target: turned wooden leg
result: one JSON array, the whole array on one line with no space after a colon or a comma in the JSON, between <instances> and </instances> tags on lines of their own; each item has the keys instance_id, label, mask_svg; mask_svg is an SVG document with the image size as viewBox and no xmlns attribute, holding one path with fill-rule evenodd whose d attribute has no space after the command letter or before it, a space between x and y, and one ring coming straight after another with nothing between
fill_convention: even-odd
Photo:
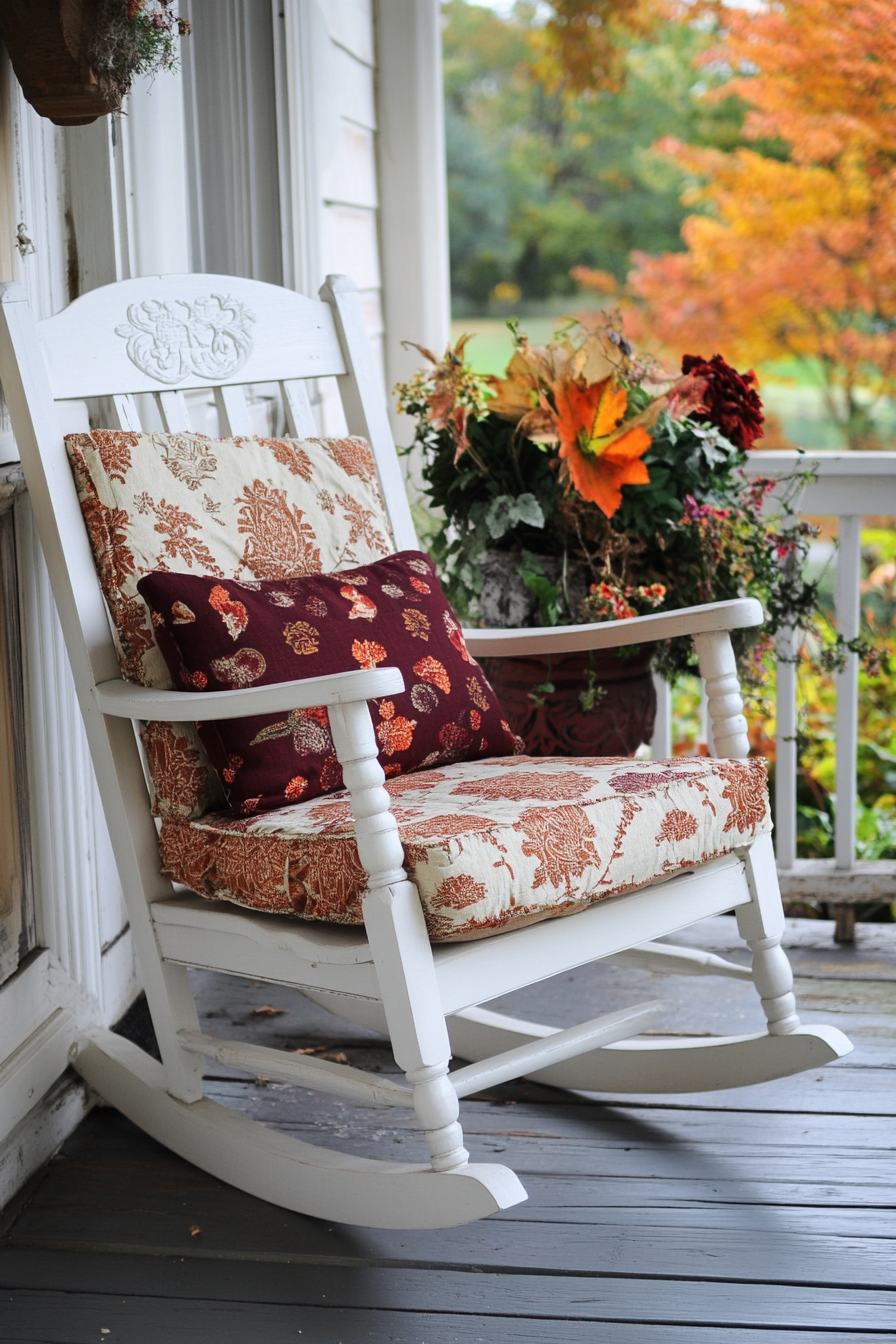
<instances>
[{"instance_id":1,"label":"turned wooden leg","mask_svg":"<svg viewBox=\"0 0 896 1344\"><path fill-rule=\"evenodd\" d=\"M753 980L759 993L768 1024L769 1035L785 1035L795 1030L800 1024L793 992L793 975L789 960L781 944L780 936L756 940L746 939L752 953Z\"/></svg>"},{"instance_id":2,"label":"turned wooden leg","mask_svg":"<svg viewBox=\"0 0 896 1344\"><path fill-rule=\"evenodd\" d=\"M448 1076L447 1062L443 1065L427 1066L407 1071L406 1076L414 1088L414 1106L419 1121L424 1131L431 1155L431 1165L435 1171L442 1172L461 1166L469 1160L469 1152L464 1148L462 1126L458 1123L459 1107L458 1098Z\"/></svg>"},{"instance_id":3,"label":"turned wooden leg","mask_svg":"<svg viewBox=\"0 0 896 1344\"><path fill-rule=\"evenodd\" d=\"M785 923L771 838L767 835L759 838L744 854L746 873L752 901L736 910L740 934L751 949L753 979L760 996L770 1035L786 1035L796 1030L800 1024L793 992L793 976L788 957L781 944Z\"/></svg>"},{"instance_id":4,"label":"turned wooden leg","mask_svg":"<svg viewBox=\"0 0 896 1344\"><path fill-rule=\"evenodd\" d=\"M451 1050L427 931L417 889L405 876L403 850L377 755L377 745L367 705L332 706L329 715L334 744L350 796L359 856L368 877L368 890L363 900L364 920L374 960L394 1057L414 1089L414 1107L429 1144L433 1169L439 1173L459 1168L469 1161L459 1120L458 1098L447 1075Z\"/></svg>"}]
</instances>

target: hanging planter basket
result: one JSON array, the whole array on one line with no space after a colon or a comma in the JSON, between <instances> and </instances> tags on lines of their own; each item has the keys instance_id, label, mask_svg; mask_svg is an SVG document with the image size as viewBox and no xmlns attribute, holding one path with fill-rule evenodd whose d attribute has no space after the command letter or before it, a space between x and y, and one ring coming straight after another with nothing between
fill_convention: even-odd
<instances>
[{"instance_id":1,"label":"hanging planter basket","mask_svg":"<svg viewBox=\"0 0 896 1344\"><path fill-rule=\"evenodd\" d=\"M177 67L177 37L189 33L189 23L171 14L171 0L0 0L0 31L26 100L40 114L60 126L85 125L118 110L136 75Z\"/></svg>"},{"instance_id":2,"label":"hanging planter basket","mask_svg":"<svg viewBox=\"0 0 896 1344\"><path fill-rule=\"evenodd\" d=\"M86 125L114 110L114 105L101 93L96 78L83 54L95 25L99 0L3 0L0 10L0 29L15 73L28 103L42 116L61 126Z\"/></svg>"}]
</instances>

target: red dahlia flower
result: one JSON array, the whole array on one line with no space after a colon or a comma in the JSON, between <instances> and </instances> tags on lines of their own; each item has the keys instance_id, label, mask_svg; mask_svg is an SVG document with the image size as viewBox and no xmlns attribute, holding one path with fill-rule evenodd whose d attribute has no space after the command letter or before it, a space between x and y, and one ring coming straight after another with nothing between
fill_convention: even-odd
<instances>
[{"instance_id":1,"label":"red dahlia flower","mask_svg":"<svg viewBox=\"0 0 896 1344\"><path fill-rule=\"evenodd\" d=\"M685 355L682 361L682 374L691 374L706 380L706 387L702 395L703 413L734 445L743 450L751 449L755 440L761 436L764 419L761 401L756 390L758 383L755 373L751 370L741 374L727 364L717 353L708 361L699 356Z\"/></svg>"}]
</instances>

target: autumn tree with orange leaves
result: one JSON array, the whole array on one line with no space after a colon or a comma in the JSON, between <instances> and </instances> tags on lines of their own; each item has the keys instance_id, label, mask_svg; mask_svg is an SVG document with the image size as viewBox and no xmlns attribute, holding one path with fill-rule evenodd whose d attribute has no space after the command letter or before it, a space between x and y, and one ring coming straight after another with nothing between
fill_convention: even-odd
<instances>
[{"instance_id":1,"label":"autumn tree with orange leaves","mask_svg":"<svg viewBox=\"0 0 896 1344\"><path fill-rule=\"evenodd\" d=\"M636 255L630 285L642 323L670 348L708 352L720 349L737 362L756 363L790 357L806 362L816 377L820 369L827 411L852 448L877 446L873 408L896 393L896 30L892 0L783 0L757 13L712 6L721 40L702 57L704 63L724 64L734 72L720 94L739 96L747 105L744 139L782 145L790 157L776 157L744 145L728 153L666 141L659 146L693 176L686 203L704 207L686 220L682 232L687 251L654 257Z\"/></svg>"}]
</instances>

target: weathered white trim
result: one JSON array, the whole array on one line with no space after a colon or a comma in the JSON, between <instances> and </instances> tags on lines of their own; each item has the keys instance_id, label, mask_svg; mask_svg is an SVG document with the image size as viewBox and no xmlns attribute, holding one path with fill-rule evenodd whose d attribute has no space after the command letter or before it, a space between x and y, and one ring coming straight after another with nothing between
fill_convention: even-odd
<instances>
[{"instance_id":1,"label":"weathered white trim","mask_svg":"<svg viewBox=\"0 0 896 1344\"><path fill-rule=\"evenodd\" d=\"M36 1171L51 1158L60 1146L77 1127L94 1104L95 1098L84 1080L67 1070L7 1136L0 1139L0 1209L4 1206Z\"/></svg>"},{"instance_id":2,"label":"weathered white trim","mask_svg":"<svg viewBox=\"0 0 896 1344\"><path fill-rule=\"evenodd\" d=\"M186 152L186 126L183 72L179 71L151 78L144 76L137 80L128 98L127 116L117 122L127 171L128 220L131 237L131 272L134 276L185 272L190 270L190 242Z\"/></svg>"}]
</instances>

